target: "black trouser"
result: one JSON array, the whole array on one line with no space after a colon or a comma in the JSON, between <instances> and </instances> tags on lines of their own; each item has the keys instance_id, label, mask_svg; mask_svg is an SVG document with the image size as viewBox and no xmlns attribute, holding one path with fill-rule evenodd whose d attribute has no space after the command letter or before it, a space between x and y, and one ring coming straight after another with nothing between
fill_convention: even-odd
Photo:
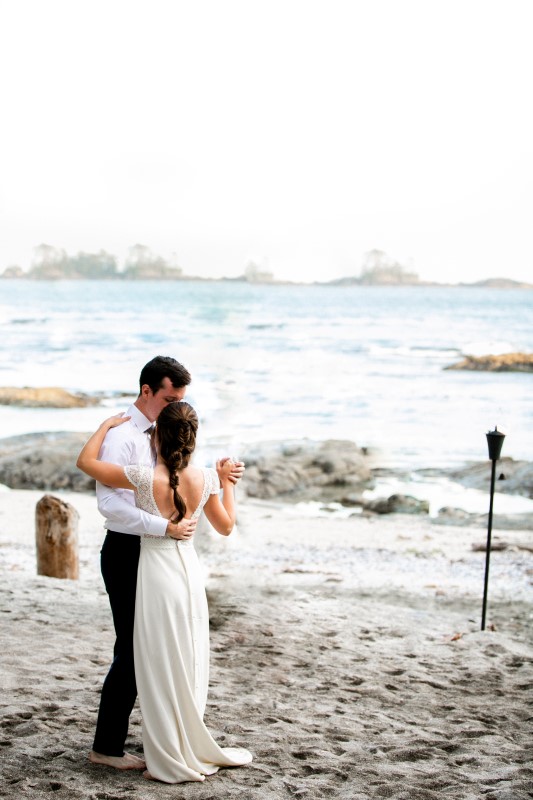
<instances>
[{"instance_id":1,"label":"black trouser","mask_svg":"<svg viewBox=\"0 0 533 800\"><path fill-rule=\"evenodd\" d=\"M133 708L137 694L134 668L133 647L133 634L137 573L140 550L140 536L108 531L101 552L101 568L112 611L116 637L113 662L103 684L95 736L93 746L95 752L111 756L122 756L128 731L129 717Z\"/></svg>"}]
</instances>

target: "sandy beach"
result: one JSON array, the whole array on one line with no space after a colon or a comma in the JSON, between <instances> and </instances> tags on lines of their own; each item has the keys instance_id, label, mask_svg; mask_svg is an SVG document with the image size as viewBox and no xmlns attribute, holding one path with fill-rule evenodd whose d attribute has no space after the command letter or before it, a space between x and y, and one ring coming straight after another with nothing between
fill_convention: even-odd
<instances>
[{"instance_id":1,"label":"sandy beach","mask_svg":"<svg viewBox=\"0 0 533 800\"><path fill-rule=\"evenodd\" d=\"M201 784L166 785L145 781L139 773L118 772L88 763L100 688L110 660L113 640L111 617L99 570L98 555L103 536L102 523L91 495L53 492L74 505L80 514L80 581L43 578L35 574L34 512L42 491L0 491L0 531L2 643L0 658L2 679L1 798L59 798L96 800L188 798L203 800L278 798L394 798L398 800L519 800L533 797L533 766L531 761L533 681L533 560L531 531L495 531L495 539L511 543L505 551L492 553L488 620L491 630L479 631L485 554L471 549L486 538L483 529L436 525L429 518L395 514L385 517L311 518L295 507L250 500L240 508L238 530L227 540L201 530L197 547L207 571L211 621L211 684L206 721L219 743L246 746L255 756L248 767L221 771ZM129 750L141 753L140 715L136 708L130 729Z\"/></svg>"}]
</instances>

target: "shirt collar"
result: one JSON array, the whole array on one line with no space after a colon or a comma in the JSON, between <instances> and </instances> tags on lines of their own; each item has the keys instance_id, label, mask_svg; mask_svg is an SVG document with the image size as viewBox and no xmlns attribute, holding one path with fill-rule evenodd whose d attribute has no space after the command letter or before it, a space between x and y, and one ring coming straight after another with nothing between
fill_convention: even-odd
<instances>
[{"instance_id":1,"label":"shirt collar","mask_svg":"<svg viewBox=\"0 0 533 800\"><path fill-rule=\"evenodd\" d=\"M152 427L152 423L135 405L131 405L126 412L128 416L130 416L132 420L136 426L141 432L145 432Z\"/></svg>"}]
</instances>

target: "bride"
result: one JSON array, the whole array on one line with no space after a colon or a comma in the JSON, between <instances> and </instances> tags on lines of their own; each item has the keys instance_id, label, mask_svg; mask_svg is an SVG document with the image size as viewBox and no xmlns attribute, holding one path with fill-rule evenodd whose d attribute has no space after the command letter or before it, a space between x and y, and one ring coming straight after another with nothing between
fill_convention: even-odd
<instances>
[{"instance_id":1,"label":"bride","mask_svg":"<svg viewBox=\"0 0 533 800\"><path fill-rule=\"evenodd\" d=\"M143 535L137 581L134 634L135 669L142 719L143 741L147 769L145 777L171 783L203 780L223 766L239 766L252 761L252 755L243 748L220 748L203 723L208 687L209 655L209 618L203 578L192 538L176 539ZM157 456L156 467L134 464L124 467L98 460L98 453L108 430L125 422L130 417L118 415L105 420L84 446L78 458L77 467L101 483L117 488L134 489L138 507L168 519L197 518L203 510L212 526L223 535L230 535L235 522L235 506L233 484L230 479L233 461L217 462L217 470L194 467L188 463L195 447L198 419L194 409L186 401L170 402L159 415L154 440ZM220 485L223 491L221 500L219 495Z\"/></svg>"}]
</instances>

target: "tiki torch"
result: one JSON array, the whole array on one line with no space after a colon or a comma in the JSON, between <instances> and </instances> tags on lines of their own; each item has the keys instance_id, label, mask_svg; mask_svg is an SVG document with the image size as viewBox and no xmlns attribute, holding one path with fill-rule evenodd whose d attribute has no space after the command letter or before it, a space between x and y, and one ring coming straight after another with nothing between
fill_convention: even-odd
<instances>
[{"instance_id":1,"label":"tiki torch","mask_svg":"<svg viewBox=\"0 0 533 800\"><path fill-rule=\"evenodd\" d=\"M485 630L488 584L490 560L494 494L495 486L495 478L496 462L500 457L501 452L505 435L495 427L494 431L490 431L486 434L487 438L489 457L492 463L490 493L486 554L482 613L481 630Z\"/></svg>"}]
</instances>

